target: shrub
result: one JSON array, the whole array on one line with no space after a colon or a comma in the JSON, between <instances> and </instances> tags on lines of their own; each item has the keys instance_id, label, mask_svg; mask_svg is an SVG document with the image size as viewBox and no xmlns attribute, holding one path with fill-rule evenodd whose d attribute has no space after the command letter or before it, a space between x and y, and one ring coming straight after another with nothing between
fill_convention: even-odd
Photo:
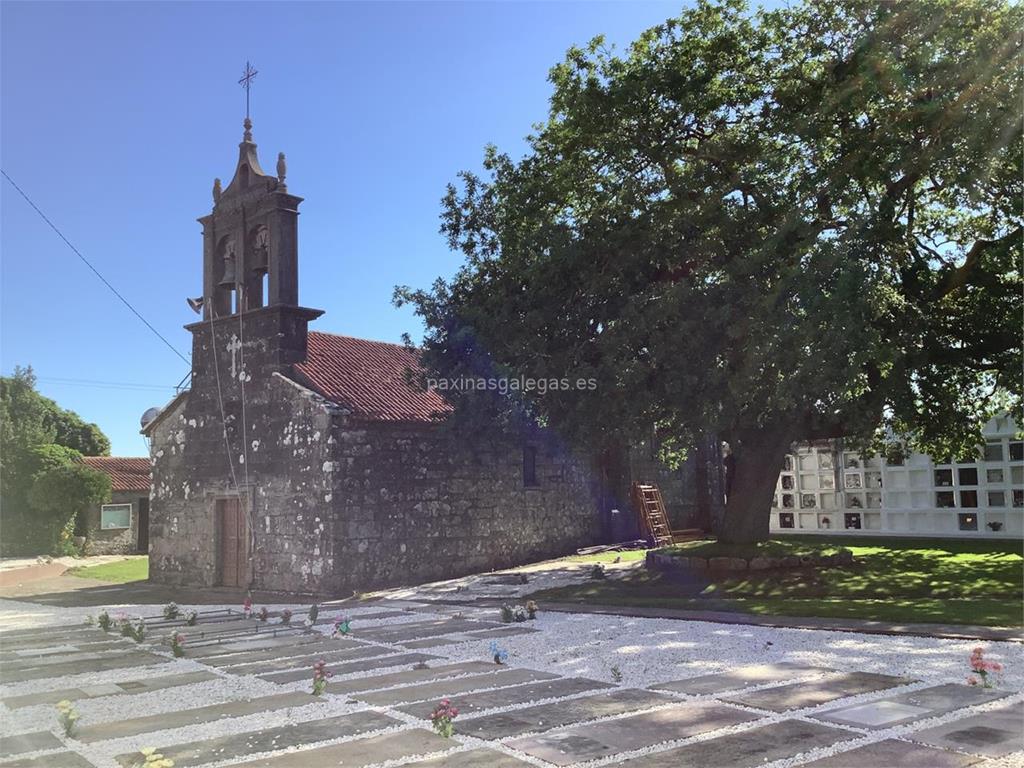
<instances>
[{"instance_id":1,"label":"shrub","mask_svg":"<svg viewBox=\"0 0 1024 768\"><path fill-rule=\"evenodd\" d=\"M73 542L78 515L85 513L91 506L103 503L110 498L111 482L109 476L81 464L66 464L45 469L34 476L28 495L28 502L35 515L34 523L39 529L40 535L49 542L50 551L60 554L79 554Z\"/></svg>"}]
</instances>

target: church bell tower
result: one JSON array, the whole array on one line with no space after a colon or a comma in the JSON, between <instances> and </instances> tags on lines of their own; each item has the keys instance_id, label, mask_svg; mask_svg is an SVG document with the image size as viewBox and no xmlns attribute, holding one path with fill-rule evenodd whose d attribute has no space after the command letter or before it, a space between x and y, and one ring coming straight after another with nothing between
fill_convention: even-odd
<instances>
[{"instance_id":1,"label":"church bell tower","mask_svg":"<svg viewBox=\"0 0 1024 768\"><path fill-rule=\"evenodd\" d=\"M279 153L274 176L265 172L260 165L248 111L248 85L255 72L248 64L242 82L247 91L247 105L244 130L233 177L225 189L218 178L214 180L212 212L198 219L203 229L203 292L201 302L189 299L190 306L202 312L202 320L185 327L193 333L192 382L194 388L216 387L219 396L234 397L234 389L253 377L277 372L287 373L291 366L307 359L307 324L323 312L298 305L298 207L303 199L289 193L285 179L287 171L284 153Z\"/></svg>"},{"instance_id":2,"label":"church bell tower","mask_svg":"<svg viewBox=\"0 0 1024 768\"><path fill-rule=\"evenodd\" d=\"M204 256L203 261L203 318L209 320L275 305L298 306L298 285L297 230L298 208L303 199L290 194L285 183L286 167L284 153L279 153L275 176L265 173L259 163L256 144L252 140L252 121L247 117L234 176L226 188L222 189L220 179L215 179L213 189L213 211L199 220L203 227Z\"/></svg>"}]
</instances>

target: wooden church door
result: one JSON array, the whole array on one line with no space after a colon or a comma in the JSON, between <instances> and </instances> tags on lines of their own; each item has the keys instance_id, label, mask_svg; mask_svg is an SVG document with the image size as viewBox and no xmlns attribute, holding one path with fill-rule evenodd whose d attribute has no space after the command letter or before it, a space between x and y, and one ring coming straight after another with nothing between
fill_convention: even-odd
<instances>
[{"instance_id":1,"label":"wooden church door","mask_svg":"<svg viewBox=\"0 0 1024 768\"><path fill-rule=\"evenodd\" d=\"M217 516L219 528L219 549L220 581L221 585L231 587L247 587L247 560L246 553L248 534L245 515L238 497L217 500Z\"/></svg>"}]
</instances>

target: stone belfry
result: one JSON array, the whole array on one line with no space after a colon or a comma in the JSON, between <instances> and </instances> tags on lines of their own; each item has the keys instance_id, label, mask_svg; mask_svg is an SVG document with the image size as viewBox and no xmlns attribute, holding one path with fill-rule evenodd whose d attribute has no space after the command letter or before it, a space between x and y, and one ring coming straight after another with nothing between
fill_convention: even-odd
<instances>
[{"instance_id":1,"label":"stone belfry","mask_svg":"<svg viewBox=\"0 0 1024 768\"><path fill-rule=\"evenodd\" d=\"M297 217L302 198L289 194L285 181L286 169L283 152L279 154L275 176L268 174L261 168L252 136L252 121L247 117L234 176L226 188L222 189L220 179L214 180L212 213L199 219L203 227L204 257L203 282L203 317L208 320L270 306L298 306Z\"/></svg>"},{"instance_id":2,"label":"stone belfry","mask_svg":"<svg viewBox=\"0 0 1024 768\"><path fill-rule=\"evenodd\" d=\"M202 320L185 327L193 333L193 391L217 390L217 413L222 410L219 400L227 398L225 407L246 397L240 386L255 376L268 376L276 372L287 373L292 365L306 360L308 323L323 312L298 305L298 207L303 199L289 193L285 180L287 170L283 152L278 155L276 174L268 174L260 166L249 113L249 84L256 73L247 62L245 74L239 82L246 88L246 116L234 175L225 189L214 179L212 212L198 219L203 228L203 275ZM189 304L198 309L197 301L189 299Z\"/></svg>"}]
</instances>

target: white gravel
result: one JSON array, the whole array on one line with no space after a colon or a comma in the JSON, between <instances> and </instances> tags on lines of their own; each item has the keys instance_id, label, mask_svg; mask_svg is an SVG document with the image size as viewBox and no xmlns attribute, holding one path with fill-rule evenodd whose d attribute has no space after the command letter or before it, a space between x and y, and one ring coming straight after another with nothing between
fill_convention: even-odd
<instances>
[{"instance_id":1,"label":"white gravel","mask_svg":"<svg viewBox=\"0 0 1024 768\"><path fill-rule=\"evenodd\" d=\"M430 665L472 660L489 661L491 640L509 651L508 665L615 683L615 669L623 687L645 687L654 683L719 672L750 664L792 662L844 671L854 670L904 676L919 681L899 691L945 683L963 683L969 673L968 658L973 648L981 644L988 658L1004 665L997 687L1016 692L1014 697L906 726L872 731L849 728L850 738L858 745L898 736L1024 699L1024 646L1016 643L986 642L907 636L891 636L597 615L540 612L537 620L523 624L541 632L498 638L486 638L419 650L441 657ZM76 702L82 726L307 688L305 680L282 687L251 676L234 676L215 668L216 680L141 694L111 696ZM67 742L101 768L114 768L113 755L150 746L165 745L266 728L367 708L340 696L325 696L322 700L300 708L268 712L89 745ZM146 649L169 655L165 665L59 677L0 686L0 697L209 669L196 661L171 658L164 647L145 645ZM76 625L99 609L66 609L0 600L0 626L9 629L37 626ZM322 606L320 617L350 616L355 640L362 629L429 621L437 616L415 609L384 619L359 618L388 609L423 607L408 601L385 601L358 607ZM3 713L0 736L44 729L60 734L53 706L43 705ZM586 763L593 768L789 718L806 718L811 710L765 716L759 721ZM499 610L468 607L434 606L440 614L499 621ZM768 768L785 768L847 749L853 744L844 741L841 748L831 747L764 766ZM494 743L460 736L464 746L452 743L453 751L486 745L538 766L546 764ZM1023 753L981 764L986 768L1022 768ZM163 606L109 606L132 615L157 616ZM270 611L290 607L298 624L305 618L308 606L269 605ZM386 707L382 710L402 721L401 729L424 724ZM890 691L843 699L837 707L880 698ZM405 665L346 675L346 680L412 667ZM384 768L414 760L410 757L374 766ZM695 697L674 695L680 701L709 700L710 696ZM489 710L487 714L523 708L518 705ZM371 643L400 652L397 644ZM330 623L315 628L329 635ZM202 611L216 606L195 606Z\"/></svg>"}]
</instances>

